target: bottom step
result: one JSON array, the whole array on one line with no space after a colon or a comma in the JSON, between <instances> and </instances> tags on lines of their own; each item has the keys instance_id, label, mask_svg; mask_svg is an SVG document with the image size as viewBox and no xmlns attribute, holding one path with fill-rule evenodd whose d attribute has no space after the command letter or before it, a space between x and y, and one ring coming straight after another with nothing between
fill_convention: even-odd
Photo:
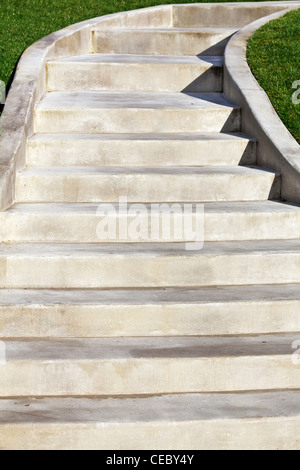
<instances>
[{"instance_id":1,"label":"bottom step","mask_svg":"<svg viewBox=\"0 0 300 470\"><path fill-rule=\"evenodd\" d=\"M76 450L177 449L215 449L296 450L300 448L300 391L281 392L224 394L193 394L154 396L143 398L56 398L5 400L0 400L0 450L53 450L72 449Z\"/></svg>"}]
</instances>

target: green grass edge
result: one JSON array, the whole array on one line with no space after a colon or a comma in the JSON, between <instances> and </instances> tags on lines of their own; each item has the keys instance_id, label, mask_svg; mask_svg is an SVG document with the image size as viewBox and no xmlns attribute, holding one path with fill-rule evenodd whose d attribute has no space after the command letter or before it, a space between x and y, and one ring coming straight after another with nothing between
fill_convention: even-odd
<instances>
[{"instance_id":1,"label":"green grass edge","mask_svg":"<svg viewBox=\"0 0 300 470\"><path fill-rule=\"evenodd\" d=\"M258 82L268 95L273 106L282 121L293 136L300 143L300 38L300 9L289 12L281 17L266 24L258 30L257 30L248 43L247 50L247 60L251 70Z\"/></svg>"}]
</instances>

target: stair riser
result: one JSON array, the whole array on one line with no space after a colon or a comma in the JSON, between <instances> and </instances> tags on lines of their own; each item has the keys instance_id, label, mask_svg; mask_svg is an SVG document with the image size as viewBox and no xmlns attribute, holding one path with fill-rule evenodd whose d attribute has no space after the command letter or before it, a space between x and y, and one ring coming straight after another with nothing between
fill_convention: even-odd
<instances>
[{"instance_id":1,"label":"stair riser","mask_svg":"<svg viewBox=\"0 0 300 470\"><path fill-rule=\"evenodd\" d=\"M219 56L223 55L225 48L230 37L230 31L219 32L215 33L210 31L182 31L180 32L171 30L163 32L152 30L140 30L128 31L120 29L121 30L97 30L92 32L92 37L93 51L98 53L135 54L158 55L211 55Z\"/></svg>"},{"instance_id":2,"label":"stair riser","mask_svg":"<svg viewBox=\"0 0 300 470\"><path fill-rule=\"evenodd\" d=\"M218 109L158 109L136 108L122 108L80 109L58 109L50 110L36 109L35 114L35 124L34 122L35 133L84 133L88 134L103 133L146 133L175 132L235 132L240 130L241 120L240 110L228 108Z\"/></svg>"},{"instance_id":3,"label":"stair riser","mask_svg":"<svg viewBox=\"0 0 300 470\"><path fill-rule=\"evenodd\" d=\"M44 423L0 424L0 449L17 450L126 450L151 448L152 449L173 449L184 450L188 449L203 450L299 450L298 437L300 433L300 420L298 416L274 418L270 417L253 419L221 419L197 421L170 421L166 419L160 422L114 423ZM158 461L156 456L154 462Z\"/></svg>"},{"instance_id":4,"label":"stair riser","mask_svg":"<svg viewBox=\"0 0 300 470\"><path fill-rule=\"evenodd\" d=\"M94 64L84 63L71 63L51 62L47 64L47 91L101 91L148 92L178 92L183 90L191 92L221 92L223 87L223 78L222 67L211 66L168 64L162 65L145 63L141 64L111 63L113 64L102 63Z\"/></svg>"},{"instance_id":5,"label":"stair riser","mask_svg":"<svg viewBox=\"0 0 300 470\"><path fill-rule=\"evenodd\" d=\"M7 288L119 288L143 287L185 287L200 286L264 284L277 284L298 283L300 274L300 252L263 254L259 252L246 254L210 255L203 255L189 251L184 255L127 254L114 255L108 250L107 254L99 253L95 255L74 254L73 256L67 255L12 255L0 257L0 287ZM277 273L280 266L280 277Z\"/></svg>"},{"instance_id":6,"label":"stair riser","mask_svg":"<svg viewBox=\"0 0 300 470\"><path fill-rule=\"evenodd\" d=\"M65 305L67 304L20 306L0 306L0 329L2 338L34 337L38 338L57 337L79 338L88 337L118 337L181 336L248 335L292 332L299 333L299 318L300 300L290 301L248 302L192 303L162 304L125 305L112 303L108 305Z\"/></svg>"},{"instance_id":7,"label":"stair riser","mask_svg":"<svg viewBox=\"0 0 300 470\"><path fill-rule=\"evenodd\" d=\"M61 359L57 361L9 361L5 364L0 365L1 370L0 379L0 396L5 397L36 396L99 396L138 395L172 393L215 392L255 390L294 389L300 389L300 368L294 365L290 355L234 357L222 357L224 351L220 351L220 357L210 358L179 358L175 356L167 358L151 358L152 353L150 349L148 358L133 358L93 360L76 360L76 352L73 361Z\"/></svg>"},{"instance_id":8,"label":"stair riser","mask_svg":"<svg viewBox=\"0 0 300 470\"><path fill-rule=\"evenodd\" d=\"M143 174L112 174L96 174L84 175L77 173L68 175L58 174L31 175L24 172L17 176L15 197L17 202L76 202L80 203L89 202L119 202L121 197L127 197L128 202L153 203L170 202L190 202L199 201L203 202L232 201L253 201L270 199L279 197L280 181L273 173L234 174L194 174L190 173L173 175Z\"/></svg>"},{"instance_id":9,"label":"stair riser","mask_svg":"<svg viewBox=\"0 0 300 470\"><path fill-rule=\"evenodd\" d=\"M0 213L0 242L6 243L39 242L81 243L114 242L133 242L137 241L130 236L130 226L134 220L138 221L141 227L149 227L146 234L141 234L138 241L145 242L153 242L194 241L193 233L175 231L174 226L189 227L189 223L193 220L193 227L203 227L204 233L204 241L264 240L295 239L300 238L299 228L300 224L300 212L290 213L246 213L236 212L212 213L208 212L200 213L191 217L184 214L184 209L182 205L182 215L167 214L163 216L156 216L160 228L165 227L164 236L156 240L152 237L151 226L152 219L150 207L149 214L129 216L118 214L118 206L115 206L116 215L111 215L105 219L114 226L116 226L116 232L106 238L97 229L99 223L106 217L96 213L96 206L94 213L69 214L62 212L60 214L46 213L23 214L19 212L13 213ZM118 230L125 225L127 230Z\"/></svg>"},{"instance_id":10,"label":"stair riser","mask_svg":"<svg viewBox=\"0 0 300 470\"><path fill-rule=\"evenodd\" d=\"M185 140L131 140L75 139L62 139L58 138L54 140L29 140L27 144L27 152L26 161L29 166L114 166L152 166L156 167L198 165L237 165L241 163L250 165L256 163L256 143L252 141L228 141L220 139L216 140L195 140L191 141Z\"/></svg>"}]
</instances>

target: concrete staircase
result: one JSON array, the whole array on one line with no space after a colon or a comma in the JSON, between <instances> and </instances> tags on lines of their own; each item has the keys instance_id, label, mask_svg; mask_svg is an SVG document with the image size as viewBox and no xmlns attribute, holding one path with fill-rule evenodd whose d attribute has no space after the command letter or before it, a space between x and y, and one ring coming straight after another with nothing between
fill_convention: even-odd
<instances>
[{"instance_id":1,"label":"concrete staircase","mask_svg":"<svg viewBox=\"0 0 300 470\"><path fill-rule=\"evenodd\" d=\"M16 176L16 204L0 216L0 326L6 360L0 363L0 449L177 449L300 448L300 367L292 363L293 343L299 338L300 276L300 206L280 202L280 175L256 166L256 141L240 133L241 110L222 95L224 47L234 28L97 29L91 32L92 53L47 62L47 93L35 109L34 135L27 140L27 168ZM107 214L120 225L125 215L116 211L120 197L126 197L129 203L143 203L148 209L152 203L204 203L204 247L187 251L188 238L178 242L172 231L165 240L98 240L97 224ZM178 221L172 212L170 218L173 228ZM149 226L149 211L142 216Z\"/></svg>"}]
</instances>

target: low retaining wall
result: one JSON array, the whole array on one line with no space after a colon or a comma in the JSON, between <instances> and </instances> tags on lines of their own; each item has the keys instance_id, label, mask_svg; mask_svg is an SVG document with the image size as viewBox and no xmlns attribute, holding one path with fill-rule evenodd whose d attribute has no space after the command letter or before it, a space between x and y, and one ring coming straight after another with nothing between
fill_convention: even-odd
<instances>
[{"instance_id":1,"label":"low retaining wall","mask_svg":"<svg viewBox=\"0 0 300 470\"><path fill-rule=\"evenodd\" d=\"M287 201L300 203L300 147L279 118L269 99L252 74L246 59L247 42L256 30L268 22L281 16L290 10L270 15L254 22L243 28L230 39L225 52L224 93L229 99L242 107L242 131L258 139L257 152L257 165L280 172L282 176L281 198ZM296 3L297 7L300 8L300 3ZM293 91L291 87L291 100Z\"/></svg>"}]
</instances>

